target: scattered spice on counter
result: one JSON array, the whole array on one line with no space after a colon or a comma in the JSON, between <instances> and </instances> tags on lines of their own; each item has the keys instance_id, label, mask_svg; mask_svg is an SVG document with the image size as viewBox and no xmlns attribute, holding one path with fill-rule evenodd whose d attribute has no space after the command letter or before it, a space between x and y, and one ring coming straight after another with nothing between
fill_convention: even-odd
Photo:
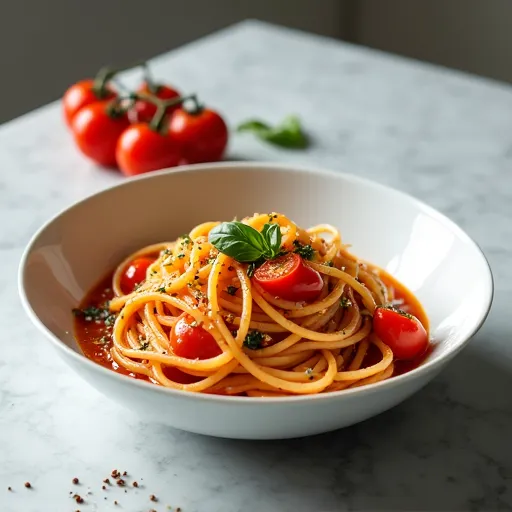
<instances>
[{"instance_id":1,"label":"scattered spice on counter","mask_svg":"<svg viewBox=\"0 0 512 512\"><path fill-rule=\"evenodd\" d=\"M122 474L122 476L127 476L127 471L124 471Z\"/></svg>"},{"instance_id":2,"label":"scattered spice on counter","mask_svg":"<svg viewBox=\"0 0 512 512\"><path fill-rule=\"evenodd\" d=\"M27 488L31 488L32 487L30 482L26 481L28 482L25 482L24 486Z\"/></svg>"},{"instance_id":3,"label":"scattered spice on counter","mask_svg":"<svg viewBox=\"0 0 512 512\"><path fill-rule=\"evenodd\" d=\"M118 505L118 503L116 499L114 502L114 505Z\"/></svg>"},{"instance_id":4,"label":"scattered spice on counter","mask_svg":"<svg viewBox=\"0 0 512 512\"><path fill-rule=\"evenodd\" d=\"M103 482L110 485L110 481L109 478L105 478L104 480L103 478Z\"/></svg>"},{"instance_id":5,"label":"scattered spice on counter","mask_svg":"<svg viewBox=\"0 0 512 512\"><path fill-rule=\"evenodd\" d=\"M134 481L132 485L137 488L138 486L138 482L136 481Z\"/></svg>"},{"instance_id":6,"label":"scattered spice on counter","mask_svg":"<svg viewBox=\"0 0 512 512\"><path fill-rule=\"evenodd\" d=\"M117 483L117 485L122 487L123 486L125 485L125 481L124 480L119 478L116 483Z\"/></svg>"},{"instance_id":7,"label":"scattered spice on counter","mask_svg":"<svg viewBox=\"0 0 512 512\"><path fill-rule=\"evenodd\" d=\"M76 485L77 484L79 483L79 479L76 477L75 476L72 480L72 483Z\"/></svg>"},{"instance_id":8,"label":"scattered spice on counter","mask_svg":"<svg viewBox=\"0 0 512 512\"><path fill-rule=\"evenodd\" d=\"M9 486L8 489L8 491L12 491L12 487Z\"/></svg>"},{"instance_id":9,"label":"scattered spice on counter","mask_svg":"<svg viewBox=\"0 0 512 512\"><path fill-rule=\"evenodd\" d=\"M106 490L106 486L104 484L102 487L102 490Z\"/></svg>"},{"instance_id":10,"label":"scattered spice on counter","mask_svg":"<svg viewBox=\"0 0 512 512\"><path fill-rule=\"evenodd\" d=\"M80 495L76 494L73 496L73 500L74 498L76 502L80 504L84 502L84 500Z\"/></svg>"},{"instance_id":11,"label":"scattered spice on counter","mask_svg":"<svg viewBox=\"0 0 512 512\"><path fill-rule=\"evenodd\" d=\"M111 475L114 479L118 479L121 476L119 471L117 469L113 469L111 473Z\"/></svg>"},{"instance_id":12,"label":"scattered spice on counter","mask_svg":"<svg viewBox=\"0 0 512 512\"><path fill-rule=\"evenodd\" d=\"M155 495L151 494L149 498L150 500L154 502L158 501L158 500Z\"/></svg>"}]
</instances>

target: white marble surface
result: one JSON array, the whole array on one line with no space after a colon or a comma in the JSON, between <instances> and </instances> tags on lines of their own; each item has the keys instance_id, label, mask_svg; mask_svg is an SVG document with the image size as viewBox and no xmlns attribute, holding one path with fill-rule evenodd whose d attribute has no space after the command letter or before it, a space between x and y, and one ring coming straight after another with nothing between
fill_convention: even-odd
<instances>
[{"instance_id":1,"label":"white marble surface","mask_svg":"<svg viewBox=\"0 0 512 512\"><path fill-rule=\"evenodd\" d=\"M87 386L64 365L25 317L17 296L16 273L20 255L30 236L47 218L78 199L123 179L119 175L96 168L76 152L62 123L58 104L50 105L0 128L0 319L0 510L4 512L67 511L165 511L167 505L182 507L183 512L386 510L504 510L512 508L512 354L510 302L512 275L512 87L251 21L155 59L155 74L190 91L197 90L206 101L223 111L232 124L255 114L275 122L292 111L301 115L316 144L306 152L284 151L260 144L248 136L234 136L229 158L297 162L350 171L403 189L440 209L467 230L485 250L495 274L496 292L494 307L484 328L449 368L419 394L394 410L352 428L308 439L276 442L238 442L201 437L146 423ZM101 491L101 480L114 468L126 469L145 487ZM74 475L84 483L79 488L87 503L77 506L69 496ZM151 492L161 499L156 503L149 502ZM22 486L28 479L34 487L29 491Z\"/></svg>"}]
</instances>

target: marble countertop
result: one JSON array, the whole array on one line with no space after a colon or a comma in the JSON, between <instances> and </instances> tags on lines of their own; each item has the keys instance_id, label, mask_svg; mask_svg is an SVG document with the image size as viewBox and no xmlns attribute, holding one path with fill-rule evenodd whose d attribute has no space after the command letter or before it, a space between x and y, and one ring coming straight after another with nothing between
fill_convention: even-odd
<instances>
[{"instance_id":1,"label":"marble countertop","mask_svg":"<svg viewBox=\"0 0 512 512\"><path fill-rule=\"evenodd\" d=\"M496 277L495 304L484 328L438 378L411 399L387 413L347 429L309 439L271 442L231 441L198 436L147 423L96 392L65 366L25 316L17 295L16 270L23 249L32 234L49 217L80 198L122 180L118 174L98 169L76 152L62 122L59 104L52 104L0 127L0 260L4 271L0 275L0 508L3 512L80 511L166 511L180 506L184 512L388 510L512 510L512 355L510 299L512 280L512 90L510 86L357 47L256 22L246 22L155 59L154 74L189 91L197 90L206 101L223 112L232 125L255 114L274 122L290 112L299 114L316 142L308 151L286 151L266 146L248 136L233 136L229 159L296 162L349 171L397 187L430 203L461 225L484 248ZM129 471L127 481L138 480L140 487L101 489L102 481L115 468ZM77 506L68 493L76 490L87 502ZM151 503L148 495L155 494L160 501ZM79 487L70 482L77 475ZM23 487L30 480L33 489Z\"/></svg>"}]
</instances>

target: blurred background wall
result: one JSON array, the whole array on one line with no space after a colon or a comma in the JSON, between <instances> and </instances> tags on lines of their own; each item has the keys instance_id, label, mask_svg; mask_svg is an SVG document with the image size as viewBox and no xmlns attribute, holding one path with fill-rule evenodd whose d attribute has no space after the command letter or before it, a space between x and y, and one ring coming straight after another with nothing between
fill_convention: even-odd
<instances>
[{"instance_id":1,"label":"blurred background wall","mask_svg":"<svg viewBox=\"0 0 512 512\"><path fill-rule=\"evenodd\" d=\"M3 74L0 91L0 124L59 97L68 85L77 80L94 74L99 67L107 63L123 64L151 57L246 18L256 18L376 48L502 80L512 82L512 31L509 24L512 19L512 0L145 0L18 0L14 2L2 2L0 9L0 58Z\"/></svg>"}]
</instances>

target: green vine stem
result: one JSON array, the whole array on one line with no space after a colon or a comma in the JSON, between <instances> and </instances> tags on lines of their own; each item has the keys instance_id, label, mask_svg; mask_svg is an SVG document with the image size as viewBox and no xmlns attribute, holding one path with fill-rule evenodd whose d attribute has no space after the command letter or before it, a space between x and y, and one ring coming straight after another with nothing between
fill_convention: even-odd
<instances>
[{"instance_id":1,"label":"green vine stem","mask_svg":"<svg viewBox=\"0 0 512 512\"><path fill-rule=\"evenodd\" d=\"M107 88L108 82L114 78L118 74L124 71L138 67L146 67L147 65L145 61L138 61L127 66L118 68L114 68L109 66L106 66L100 69L96 76L92 87L93 91L100 100L108 96L109 92Z\"/></svg>"}]
</instances>

